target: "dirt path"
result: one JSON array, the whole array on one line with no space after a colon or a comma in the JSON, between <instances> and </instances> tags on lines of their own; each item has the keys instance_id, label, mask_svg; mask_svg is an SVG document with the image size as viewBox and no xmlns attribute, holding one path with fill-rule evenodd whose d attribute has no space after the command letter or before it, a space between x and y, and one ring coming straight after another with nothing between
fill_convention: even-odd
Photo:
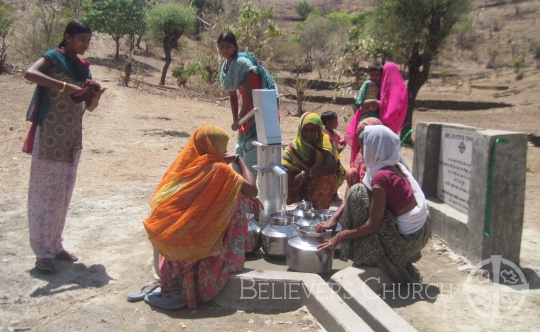
<instances>
[{"instance_id":1,"label":"dirt path","mask_svg":"<svg viewBox=\"0 0 540 332\"><path fill-rule=\"evenodd\" d=\"M58 272L52 275L43 274L33 269L34 257L28 245L26 202L30 158L20 152L28 126L23 117L34 87L18 77L2 75L0 79L0 154L0 182L2 186L0 205L1 271L0 326L43 331L98 330L119 331L176 330L180 328L190 331L265 331L278 329L283 331L316 330L321 328L305 309L284 313L249 313L206 305L195 311L159 312L142 303L131 304L126 301L126 294L154 280L150 246L141 223L149 211L148 202L162 174L188 139L183 133L191 134L199 125L210 123L220 125L228 130L230 113L227 106L172 97L169 92L147 93L144 89L122 88L112 82L106 83L110 87L97 110L84 116L84 148L77 182L65 231L65 246L80 256L78 264L61 264ZM528 157L525 229L523 236L521 262L532 288L521 310L513 316L497 321L481 318L467 306L467 301L461 290L468 273L459 269L462 263L435 240L427 246L418 265L426 282L446 286L436 300L388 301L396 310L421 331L451 331L465 328L480 331L505 329L530 330L539 326L540 293L539 288L540 259L537 249L540 230L536 217L540 212L536 197L540 192L540 149L530 147ZM457 112L419 112L416 120L473 123L482 115ZM282 120L283 140L288 141L294 137L298 119L287 116L287 108L295 104L283 103ZM96 65L93 75L100 80L116 80L116 72ZM346 150L343 156L345 165L348 154ZM413 153L409 150L405 152L409 158ZM494 119L495 127L501 124Z\"/></svg>"}]
</instances>

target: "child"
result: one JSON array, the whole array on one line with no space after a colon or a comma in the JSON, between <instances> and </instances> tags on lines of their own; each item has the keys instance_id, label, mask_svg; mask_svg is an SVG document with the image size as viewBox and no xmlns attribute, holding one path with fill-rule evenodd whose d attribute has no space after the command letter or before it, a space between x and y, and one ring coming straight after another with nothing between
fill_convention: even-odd
<instances>
[{"instance_id":1,"label":"child","mask_svg":"<svg viewBox=\"0 0 540 332\"><path fill-rule=\"evenodd\" d=\"M383 68L379 62L374 62L368 66L368 73L369 79L366 80L360 88L358 97L354 105L359 109L362 114L361 120L371 117L380 118L379 109L377 103L372 101L380 99L380 83L382 75Z\"/></svg>"},{"instance_id":2,"label":"child","mask_svg":"<svg viewBox=\"0 0 540 332\"><path fill-rule=\"evenodd\" d=\"M329 135L330 139L332 143L335 147L338 152L341 153L345 147L345 140L341 138L341 137L335 130L339 125L337 113L332 111L328 111L321 114L321 119L324 126L324 132Z\"/></svg>"},{"instance_id":3,"label":"child","mask_svg":"<svg viewBox=\"0 0 540 332\"><path fill-rule=\"evenodd\" d=\"M339 155L345 147L345 141L335 130L339 125L337 113L332 111L326 111L321 116L321 120L324 126L324 131L330 138L330 140L334 148L338 152L336 153L337 169L336 167L337 184L336 191L333 196L333 200L339 201L340 199L337 193L337 189L343 184L346 175L346 171L341 164L339 159Z\"/></svg>"}]
</instances>

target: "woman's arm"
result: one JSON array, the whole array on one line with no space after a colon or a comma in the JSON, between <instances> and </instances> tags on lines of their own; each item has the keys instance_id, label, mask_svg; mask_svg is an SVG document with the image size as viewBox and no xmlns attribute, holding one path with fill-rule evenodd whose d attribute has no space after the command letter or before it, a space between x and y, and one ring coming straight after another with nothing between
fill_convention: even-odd
<instances>
[{"instance_id":1,"label":"woman's arm","mask_svg":"<svg viewBox=\"0 0 540 332\"><path fill-rule=\"evenodd\" d=\"M230 92L229 95L230 102L232 115L233 118L233 122L231 126L231 129L235 131L238 130L239 125L238 124L239 119L238 112L238 95L236 90Z\"/></svg>"},{"instance_id":2,"label":"woman's arm","mask_svg":"<svg viewBox=\"0 0 540 332\"><path fill-rule=\"evenodd\" d=\"M365 224L353 229L343 230L328 241L319 245L317 248L320 249L334 248L344 240L358 238L377 232L381 228L386 202L386 193L381 187L373 187L373 194L369 213L369 217Z\"/></svg>"},{"instance_id":3,"label":"woman's arm","mask_svg":"<svg viewBox=\"0 0 540 332\"><path fill-rule=\"evenodd\" d=\"M229 163L233 162L237 164L241 175L244 178L241 189L242 194L250 198L258 196L258 190L256 184L256 180L241 156L236 154L227 152L224 157L225 162Z\"/></svg>"},{"instance_id":4,"label":"woman's arm","mask_svg":"<svg viewBox=\"0 0 540 332\"><path fill-rule=\"evenodd\" d=\"M250 73L248 73L244 79L241 85L241 89L242 87L244 91L244 94L242 98L242 105L240 111L238 115L240 119L246 115L251 110L250 108L252 104L253 106L252 84Z\"/></svg>"},{"instance_id":5,"label":"woman's arm","mask_svg":"<svg viewBox=\"0 0 540 332\"><path fill-rule=\"evenodd\" d=\"M324 222L315 225L316 231L320 233L321 232L323 232L328 229L335 229L343 213L345 205L345 203L347 200L348 195L349 191L349 186L347 185L345 192L343 201L342 202L338 208L330 218Z\"/></svg>"},{"instance_id":6,"label":"woman's arm","mask_svg":"<svg viewBox=\"0 0 540 332\"><path fill-rule=\"evenodd\" d=\"M306 171L308 176L311 177L334 174L336 172L337 168L337 163L336 158L330 151L324 150L323 154L324 158L324 165L321 166L316 168L310 169Z\"/></svg>"},{"instance_id":7,"label":"woman's arm","mask_svg":"<svg viewBox=\"0 0 540 332\"><path fill-rule=\"evenodd\" d=\"M242 105L239 111L238 96L236 91L231 91L230 96L231 107L233 118L233 123L231 127L233 130L237 130L239 127L238 121L244 117L252 109L248 109L253 103L251 79L249 73L248 73L242 82L240 86L244 91L244 95L242 99Z\"/></svg>"},{"instance_id":8,"label":"woman's arm","mask_svg":"<svg viewBox=\"0 0 540 332\"><path fill-rule=\"evenodd\" d=\"M48 76L44 74L45 70L53 66L52 62L46 57L41 57L29 67L26 71L24 75L25 78L30 81L41 86L65 92L70 95L77 93L81 88L79 86L55 79Z\"/></svg>"},{"instance_id":9,"label":"woman's arm","mask_svg":"<svg viewBox=\"0 0 540 332\"><path fill-rule=\"evenodd\" d=\"M360 109L362 114L375 110L377 110L380 108L380 104L379 100L375 99L366 99L361 106L361 108Z\"/></svg>"},{"instance_id":10,"label":"woman's arm","mask_svg":"<svg viewBox=\"0 0 540 332\"><path fill-rule=\"evenodd\" d=\"M292 186L295 190L299 188L311 177L334 174L336 172L337 164L335 156L331 152L324 150L323 155L325 164L322 166L316 168L304 170L296 175L293 180Z\"/></svg>"},{"instance_id":11,"label":"woman's arm","mask_svg":"<svg viewBox=\"0 0 540 332\"><path fill-rule=\"evenodd\" d=\"M361 107L365 99L366 95L367 88L369 83L369 81L364 81L364 82L360 88L358 94L357 101L356 99L355 105L357 108Z\"/></svg>"}]
</instances>

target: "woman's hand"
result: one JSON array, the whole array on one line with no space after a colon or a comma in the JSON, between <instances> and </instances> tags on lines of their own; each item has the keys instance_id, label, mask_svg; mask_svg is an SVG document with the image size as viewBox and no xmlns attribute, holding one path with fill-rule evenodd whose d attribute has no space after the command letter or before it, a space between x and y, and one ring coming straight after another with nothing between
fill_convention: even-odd
<instances>
[{"instance_id":1,"label":"woman's hand","mask_svg":"<svg viewBox=\"0 0 540 332\"><path fill-rule=\"evenodd\" d=\"M80 86L73 84L66 83L66 87L64 92L71 96L72 95L77 93L83 89Z\"/></svg>"},{"instance_id":2,"label":"woman's hand","mask_svg":"<svg viewBox=\"0 0 540 332\"><path fill-rule=\"evenodd\" d=\"M251 211L258 213L262 210L264 210L263 204L262 203L259 199L258 197L252 197L252 198L244 196L246 201L250 207Z\"/></svg>"},{"instance_id":3,"label":"woman's hand","mask_svg":"<svg viewBox=\"0 0 540 332\"><path fill-rule=\"evenodd\" d=\"M99 90L97 91L95 91L95 95L94 100L99 101L102 95L105 91L105 90L109 89L107 87L101 86Z\"/></svg>"},{"instance_id":4,"label":"woman's hand","mask_svg":"<svg viewBox=\"0 0 540 332\"><path fill-rule=\"evenodd\" d=\"M234 153L230 152L226 152L223 158L227 164L233 163L238 155Z\"/></svg>"},{"instance_id":5,"label":"woman's hand","mask_svg":"<svg viewBox=\"0 0 540 332\"><path fill-rule=\"evenodd\" d=\"M233 131L237 131L239 127L239 120L237 117L235 120L234 118L232 125L231 124L231 128Z\"/></svg>"},{"instance_id":6,"label":"woman's hand","mask_svg":"<svg viewBox=\"0 0 540 332\"><path fill-rule=\"evenodd\" d=\"M329 240L317 246L317 249L323 250L327 249L332 250L338 245L342 242L338 235L336 235Z\"/></svg>"},{"instance_id":7,"label":"woman's hand","mask_svg":"<svg viewBox=\"0 0 540 332\"><path fill-rule=\"evenodd\" d=\"M307 175L305 171L303 171L299 173L294 177L292 185L293 189L297 190L305 183L307 179Z\"/></svg>"},{"instance_id":8,"label":"woman's hand","mask_svg":"<svg viewBox=\"0 0 540 332\"><path fill-rule=\"evenodd\" d=\"M337 225L337 219L333 214L329 219L324 222L319 223L315 225L316 231L316 232L321 233L329 229L335 229Z\"/></svg>"},{"instance_id":9,"label":"woman's hand","mask_svg":"<svg viewBox=\"0 0 540 332\"><path fill-rule=\"evenodd\" d=\"M363 115L371 111L377 110L380 107L379 102L377 99L366 99L359 108L362 115Z\"/></svg>"}]
</instances>

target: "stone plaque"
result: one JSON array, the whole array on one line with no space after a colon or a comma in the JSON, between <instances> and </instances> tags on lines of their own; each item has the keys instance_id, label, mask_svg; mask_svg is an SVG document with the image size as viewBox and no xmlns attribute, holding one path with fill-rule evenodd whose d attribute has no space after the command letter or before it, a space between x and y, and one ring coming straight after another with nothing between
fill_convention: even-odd
<instances>
[{"instance_id":1,"label":"stone plaque","mask_svg":"<svg viewBox=\"0 0 540 332\"><path fill-rule=\"evenodd\" d=\"M439 165L437 189L437 198L447 204L464 213L468 213L468 209L469 193L474 129L459 127L443 126L441 134L441 145L439 161Z\"/></svg>"}]
</instances>

